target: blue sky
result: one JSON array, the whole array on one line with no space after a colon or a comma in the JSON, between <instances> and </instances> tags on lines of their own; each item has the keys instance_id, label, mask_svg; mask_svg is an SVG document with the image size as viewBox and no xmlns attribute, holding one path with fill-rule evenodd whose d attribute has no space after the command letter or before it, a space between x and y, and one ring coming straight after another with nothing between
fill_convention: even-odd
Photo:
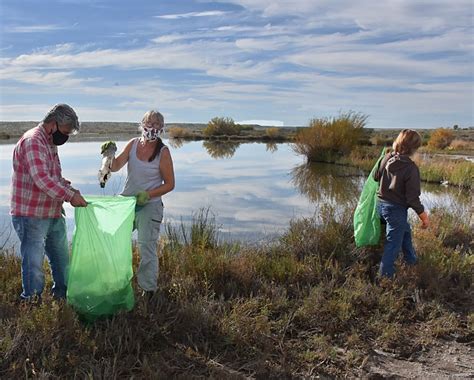
<instances>
[{"instance_id":1,"label":"blue sky","mask_svg":"<svg viewBox=\"0 0 474 380\"><path fill-rule=\"evenodd\" d=\"M206 122L216 116L231 117L238 122L258 121L262 124L285 125L307 125L311 118L332 116L350 110L369 114L368 126L375 128L427 128L474 125L473 34L473 3L469 0L422 1L328 0L279 0L165 1L2 0L0 4L0 120L39 120L54 103L66 101L76 109L81 121L138 121L147 109L159 109L167 122Z\"/></svg>"}]
</instances>

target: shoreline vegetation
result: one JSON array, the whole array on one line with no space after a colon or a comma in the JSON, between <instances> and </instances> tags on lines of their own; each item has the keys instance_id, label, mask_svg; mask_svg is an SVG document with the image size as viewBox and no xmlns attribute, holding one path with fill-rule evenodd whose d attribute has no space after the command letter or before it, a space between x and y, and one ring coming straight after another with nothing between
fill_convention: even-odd
<instances>
[{"instance_id":1,"label":"shoreline vegetation","mask_svg":"<svg viewBox=\"0 0 474 380\"><path fill-rule=\"evenodd\" d=\"M296 153L305 156L308 163L321 162L355 167L361 169L366 173L370 172L383 147L389 147L399 132L399 129L379 129L365 128L367 116L357 112L345 112L333 118L312 119L307 127L267 127L256 125L238 125L231 118L221 117L214 118L207 123L167 123L165 137L169 137L174 145L178 147L187 141L202 141L208 151L215 157L231 157L241 143L258 142L267 143L268 149L274 151L277 143L291 143ZM462 129L455 126L451 129L445 128L419 130L423 140L423 145L419 150L415 160L419 167L422 181L458 186L470 189L474 188L474 128ZM73 137L74 141L90 141L106 139L131 138L138 135L138 124L123 122L83 122L81 133ZM0 143L14 143L27 130L35 126L37 122L0 122Z\"/></svg>"},{"instance_id":2,"label":"shoreline vegetation","mask_svg":"<svg viewBox=\"0 0 474 380\"><path fill-rule=\"evenodd\" d=\"M132 311L85 325L69 305L55 301L46 293L41 305L19 305L16 301L21 288L21 261L13 251L0 250L0 378L218 378L241 379L353 378L424 377L472 376L472 345L474 341L474 231L470 222L473 210L455 204L449 209L436 208L431 211L431 227L425 230L413 223L413 238L419 261L413 268L397 262L397 275L393 281L376 278L384 243L368 248L354 247L352 217L357 199L352 199L341 209L325 208L312 218L295 219L278 239L258 246L220 240L218 226L211 210L203 209L194 214L191 225L165 226L161 239L159 290L150 300L143 298L134 278L132 282L137 303ZM299 187L313 186L304 174L311 162L318 160L370 170L384 145L390 144L396 131L367 130L363 115L349 113L333 119L314 119L308 128L288 128L293 149L307 157L308 163L294 169L303 172ZM447 150L458 137L464 144L461 148L472 154L472 131L460 130L445 148L429 146L430 137L426 137L419 164L424 178L472 187L473 162L446 158ZM262 126L228 136L212 130L220 120L216 120L208 131L209 124L189 127L205 136L202 144L217 157L233 155L246 133L271 135L279 132ZM83 123L82 141L139 135L135 123ZM139 255L134 247L133 265L136 272ZM441 132L441 146L450 140ZM46 275L46 289L51 286L51 275ZM24 131L13 127L17 134L11 143ZM0 123L1 134L8 132Z\"/></svg>"},{"instance_id":3,"label":"shoreline vegetation","mask_svg":"<svg viewBox=\"0 0 474 380\"><path fill-rule=\"evenodd\" d=\"M403 373L407 377L472 376L472 344L474 339L473 252L474 233L467 223L469 210L458 210L454 213L438 208L431 213L432 226L426 231L414 224L414 242L420 262L410 269L398 262L396 280L377 282L376 273L382 250L381 245L373 248L355 248L352 235L352 206L336 215L334 209L326 208L317 218L295 219L277 242L258 247L220 241L216 223L209 209L194 213L192 226L167 227L163 235L160 262L159 290L149 301L141 297L134 278L136 304L134 310L84 326L70 306L55 302L47 295L39 307L20 306L15 302L21 287L19 258L4 251L0 259L0 378L80 378L270 378L335 378L346 377L383 378ZM138 256L135 249L133 262L136 271ZM47 275L47 286L51 286L51 277Z\"/></svg>"}]
</instances>

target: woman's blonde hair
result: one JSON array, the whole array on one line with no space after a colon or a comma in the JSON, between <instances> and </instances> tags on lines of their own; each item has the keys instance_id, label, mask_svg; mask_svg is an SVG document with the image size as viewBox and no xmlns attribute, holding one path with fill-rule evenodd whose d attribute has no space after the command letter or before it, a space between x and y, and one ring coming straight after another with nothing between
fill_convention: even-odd
<instances>
[{"instance_id":1,"label":"woman's blonde hair","mask_svg":"<svg viewBox=\"0 0 474 380\"><path fill-rule=\"evenodd\" d=\"M392 147L395 152L400 154L407 155L411 155L421 146L422 142L421 137L419 133L413 130L405 129L400 132L398 136L393 143Z\"/></svg>"},{"instance_id":2,"label":"woman's blonde hair","mask_svg":"<svg viewBox=\"0 0 474 380\"><path fill-rule=\"evenodd\" d=\"M151 111L146 112L143 117L140 125L144 125L150 123L155 123L159 124L160 129L164 127L164 119L163 115L159 112L154 110L149 110Z\"/></svg>"}]
</instances>

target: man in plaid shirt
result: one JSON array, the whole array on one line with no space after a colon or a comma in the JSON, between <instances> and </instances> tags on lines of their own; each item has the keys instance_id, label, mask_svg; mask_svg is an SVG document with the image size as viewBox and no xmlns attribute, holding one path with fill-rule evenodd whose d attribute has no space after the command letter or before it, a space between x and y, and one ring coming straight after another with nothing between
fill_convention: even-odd
<instances>
[{"instance_id":1,"label":"man in plaid shirt","mask_svg":"<svg viewBox=\"0 0 474 380\"><path fill-rule=\"evenodd\" d=\"M62 177L57 145L63 145L68 139L70 134L78 133L80 126L77 115L71 107L65 104L57 104L48 113L40 124L23 135L16 145L13 154L13 170L11 196L11 212L13 225L21 243L20 248L22 260L22 292L19 299L28 301L40 300L44 285L43 263L45 253L48 258L54 282L52 292L54 297L59 299L66 297L67 271L69 262L68 245L65 220L62 211L63 201L69 202L73 207L86 207L87 203L78 190L74 189L69 182Z\"/></svg>"}]
</instances>

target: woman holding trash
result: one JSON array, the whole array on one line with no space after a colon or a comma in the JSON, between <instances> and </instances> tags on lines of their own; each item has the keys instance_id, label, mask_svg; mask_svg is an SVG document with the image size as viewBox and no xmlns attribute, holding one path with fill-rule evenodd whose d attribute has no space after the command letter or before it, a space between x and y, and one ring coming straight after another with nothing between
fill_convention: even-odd
<instances>
[{"instance_id":1,"label":"woman holding trash","mask_svg":"<svg viewBox=\"0 0 474 380\"><path fill-rule=\"evenodd\" d=\"M127 177L121 196L136 196L136 205L134 225L138 233L138 242L140 254L140 262L137 274L138 284L146 295L152 296L157 289L158 269L158 258L157 254L159 233L163 215L163 205L161 196L173 190L175 183L173 164L170 152L159 136L163 132L164 124L164 119L161 113L153 110L145 113L140 124L142 135L129 141L122 152L113 160L111 168L112 172L118 171L127 163ZM101 145L101 152L116 144L112 140Z\"/></svg>"},{"instance_id":2,"label":"woman holding trash","mask_svg":"<svg viewBox=\"0 0 474 380\"><path fill-rule=\"evenodd\" d=\"M417 259L412 242L410 226L408 222L408 208L412 208L418 215L422 222L422 228L427 228L429 224L429 217L420 201L420 176L418 167L411 159L413 155L421 145L421 136L415 130L403 129L392 145L393 151L384 156L374 174L374 179L380 183L378 191L378 211L381 218L386 224L386 239L380 267L380 276L392 278L395 272L394 264L401 249L405 262L411 265L415 264Z\"/></svg>"}]
</instances>

